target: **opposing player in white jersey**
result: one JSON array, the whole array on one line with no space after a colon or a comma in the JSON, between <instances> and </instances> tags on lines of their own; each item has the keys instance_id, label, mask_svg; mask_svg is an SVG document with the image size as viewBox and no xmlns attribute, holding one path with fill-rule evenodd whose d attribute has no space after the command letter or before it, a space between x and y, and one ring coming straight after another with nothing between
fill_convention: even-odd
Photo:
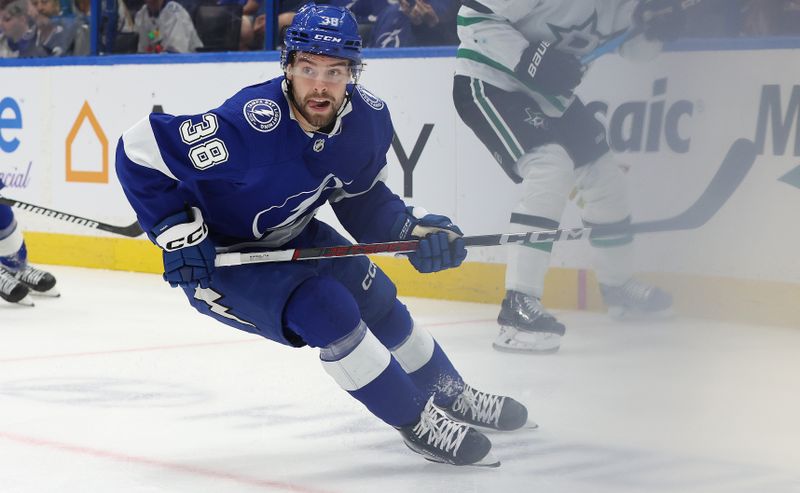
<instances>
[{"instance_id":1,"label":"opposing player in white jersey","mask_svg":"<svg viewBox=\"0 0 800 493\"><path fill-rule=\"evenodd\" d=\"M580 58L627 31L630 37L619 49L623 56L649 57L659 52L663 41L674 38L683 23L684 10L680 0L463 0L458 19L459 46L453 96L459 115L485 145L511 180L524 188L524 195L511 212L511 231L557 229L571 189L576 188L583 203L582 218L586 226L630 223L630 213L622 172L609 151L604 127L573 92L585 74ZM499 350L526 352L552 352L558 350L565 327L542 307L541 302L552 243L509 246L505 296L499 316L500 332L493 346ZM623 316L635 313L650 314L668 312L673 304L670 294L633 278L631 265L633 235L620 236L593 240L594 266L605 303L612 315Z\"/></svg>"},{"instance_id":2,"label":"opposing player in white jersey","mask_svg":"<svg viewBox=\"0 0 800 493\"><path fill-rule=\"evenodd\" d=\"M182 288L189 302L200 312L232 327L259 335L291 347L318 347L322 366L345 391L364 404L377 417L397 428L408 446L430 460L452 464L496 466L489 439L472 426L512 431L527 423L527 408L513 399L478 391L467 385L432 336L414 322L388 277L365 257L254 264L215 269L215 247L227 251L343 245L348 241L331 227L315 218L317 209L329 201L343 226L360 242L421 238L419 250L408 257L421 273L459 266L467 255L459 229L447 218L410 209L384 183L387 153L394 133L386 103L356 83L361 69L361 41L355 19L347 8L309 4L299 9L286 33L282 76L242 89L219 107L197 115L151 114L122 135L117 149L117 174L143 228L163 251L165 280Z\"/></svg>"}]
</instances>

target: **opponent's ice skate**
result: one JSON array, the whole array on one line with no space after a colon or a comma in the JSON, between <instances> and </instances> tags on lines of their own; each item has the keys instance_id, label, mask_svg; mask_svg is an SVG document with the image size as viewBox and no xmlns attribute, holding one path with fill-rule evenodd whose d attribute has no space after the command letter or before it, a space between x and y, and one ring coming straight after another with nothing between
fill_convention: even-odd
<instances>
[{"instance_id":1,"label":"opponent's ice skate","mask_svg":"<svg viewBox=\"0 0 800 493\"><path fill-rule=\"evenodd\" d=\"M50 273L27 264L22 268L12 273L14 277L27 286L30 290L31 294L43 296L55 297L59 297L60 293L56 287L56 278Z\"/></svg>"},{"instance_id":2,"label":"opponent's ice skate","mask_svg":"<svg viewBox=\"0 0 800 493\"><path fill-rule=\"evenodd\" d=\"M491 443L485 435L468 425L452 419L434 405L432 396L424 408L417 423L404 427L397 428L401 434L407 446L430 461L455 465L468 465L484 467L497 467L501 464L491 453Z\"/></svg>"},{"instance_id":3,"label":"opponent's ice skate","mask_svg":"<svg viewBox=\"0 0 800 493\"><path fill-rule=\"evenodd\" d=\"M619 319L646 316L668 316L672 314L672 295L659 288L634 279L630 279L620 286L611 286L600 284L600 288L604 301L608 308L608 315Z\"/></svg>"},{"instance_id":4,"label":"opponent's ice skate","mask_svg":"<svg viewBox=\"0 0 800 493\"><path fill-rule=\"evenodd\" d=\"M565 327L543 308L539 299L516 291L508 290L501 306L501 310L497 320L501 330L492 346L496 349L502 351L530 353L553 353L559 349L561 336L565 333Z\"/></svg>"},{"instance_id":5,"label":"opponent's ice skate","mask_svg":"<svg viewBox=\"0 0 800 493\"><path fill-rule=\"evenodd\" d=\"M456 399L450 407L444 410L450 417L473 426L496 430L509 431L518 429L526 425L528 416L526 407L513 398L486 393L472 388L467 384L464 390ZM529 423L529 428L537 428L536 423Z\"/></svg>"},{"instance_id":6,"label":"opponent's ice skate","mask_svg":"<svg viewBox=\"0 0 800 493\"><path fill-rule=\"evenodd\" d=\"M10 273L0 267L0 298L10 303L16 303L28 306L33 306L33 303L28 295L29 293L29 288L17 279Z\"/></svg>"}]
</instances>

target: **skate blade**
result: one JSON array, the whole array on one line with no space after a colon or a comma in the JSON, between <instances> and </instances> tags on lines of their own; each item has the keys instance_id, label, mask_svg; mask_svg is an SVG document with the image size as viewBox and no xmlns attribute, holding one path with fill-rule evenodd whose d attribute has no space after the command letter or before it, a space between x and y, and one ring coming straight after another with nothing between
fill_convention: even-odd
<instances>
[{"instance_id":1,"label":"skate blade","mask_svg":"<svg viewBox=\"0 0 800 493\"><path fill-rule=\"evenodd\" d=\"M495 458L490 450L485 457L478 462L470 464L456 464L443 460L440 458L432 455L424 450L416 448L410 443L404 440L404 442L409 449L420 455L426 460L433 463L460 466L465 466L482 467L495 468L501 465L500 461Z\"/></svg>"},{"instance_id":2,"label":"skate blade","mask_svg":"<svg viewBox=\"0 0 800 493\"><path fill-rule=\"evenodd\" d=\"M500 345L495 342L491 346L496 350L501 352L521 354L540 355L544 355L553 354L559 352L560 346L552 348L541 349L520 347L513 347L502 345Z\"/></svg>"},{"instance_id":3,"label":"skate blade","mask_svg":"<svg viewBox=\"0 0 800 493\"><path fill-rule=\"evenodd\" d=\"M60 291L56 288L58 287L54 287L46 291L36 291L30 288L30 294L39 297L44 297L57 298L61 296Z\"/></svg>"},{"instance_id":4,"label":"skate blade","mask_svg":"<svg viewBox=\"0 0 800 493\"><path fill-rule=\"evenodd\" d=\"M619 321L645 321L649 320L658 321L669 320L675 316L673 309L671 307L664 310L652 312L646 312L638 310L627 309L619 306L614 306L607 309L607 314L612 318Z\"/></svg>"},{"instance_id":5,"label":"skate blade","mask_svg":"<svg viewBox=\"0 0 800 493\"><path fill-rule=\"evenodd\" d=\"M35 305L33 301L29 295L26 295L25 297L19 300L14 303L15 304L28 307L34 307Z\"/></svg>"},{"instance_id":6,"label":"skate blade","mask_svg":"<svg viewBox=\"0 0 800 493\"><path fill-rule=\"evenodd\" d=\"M497 468L501 466L501 462L490 452L484 458L477 462L469 464L453 464L449 462L442 461L428 456L424 456L425 459L431 462L442 464L470 467Z\"/></svg>"}]
</instances>

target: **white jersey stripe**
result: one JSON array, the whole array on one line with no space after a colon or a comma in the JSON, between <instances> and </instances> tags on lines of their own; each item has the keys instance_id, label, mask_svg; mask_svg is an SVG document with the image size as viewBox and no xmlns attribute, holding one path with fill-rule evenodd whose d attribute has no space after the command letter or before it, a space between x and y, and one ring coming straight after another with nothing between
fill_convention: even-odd
<instances>
[{"instance_id":1,"label":"white jersey stripe","mask_svg":"<svg viewBox=\"0 0 800 493\"><path fill-rule=\"evenodd\" d=\"M156 170L160 172L174 180L178 181L166 164L162 157L154 134L151 127L148 116L139 121L132 127L124 133L122 137L125 153L130 160L138 165Z\"/></svg>"},{"instance_id":2,"label":"white jersey stripe","mask_svg":"<svg viewBox=\"0 0 800 493\"><path fill-rule=\"evenodd\" d=\"M489 100L485 96L483 83L479 80L472 78L471 85L473 97L478 107L488 123L490 127L494 129L498 137L511 156L517 161L524 153L523 149L509 128Z\"/></svg>"}]
</instances>

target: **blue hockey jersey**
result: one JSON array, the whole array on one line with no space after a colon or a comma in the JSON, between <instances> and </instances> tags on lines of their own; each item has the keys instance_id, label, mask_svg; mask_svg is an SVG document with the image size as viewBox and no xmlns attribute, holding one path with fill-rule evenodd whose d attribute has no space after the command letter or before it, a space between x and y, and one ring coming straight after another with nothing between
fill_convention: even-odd
<instances>
[{"instance_id":1,"label":"blue hockey jersey","mask_svg":"<svg viewBox=\"0 0 800 493\"><path fill-rule=\"evenodd\" d=\"M265 247L278 247L295 237L309 222L320 207L329 201L340 221L358 242L390 241L390 230L395 220L405 209L404 202L385 186L386 158L393 134L389 111L385 103L361 86L348 85L349 96L330 134L305 132L295 119L287 99L284 76L259 84L244 88L217 108L202 114L177 116L153 113L123 133L117 148L116 169L125 194L132 205L144 230L149 231L163 219L189 206L195 206L201 210L215 244L222 247L257 241Z\"/></svg>"}]
</instances>

